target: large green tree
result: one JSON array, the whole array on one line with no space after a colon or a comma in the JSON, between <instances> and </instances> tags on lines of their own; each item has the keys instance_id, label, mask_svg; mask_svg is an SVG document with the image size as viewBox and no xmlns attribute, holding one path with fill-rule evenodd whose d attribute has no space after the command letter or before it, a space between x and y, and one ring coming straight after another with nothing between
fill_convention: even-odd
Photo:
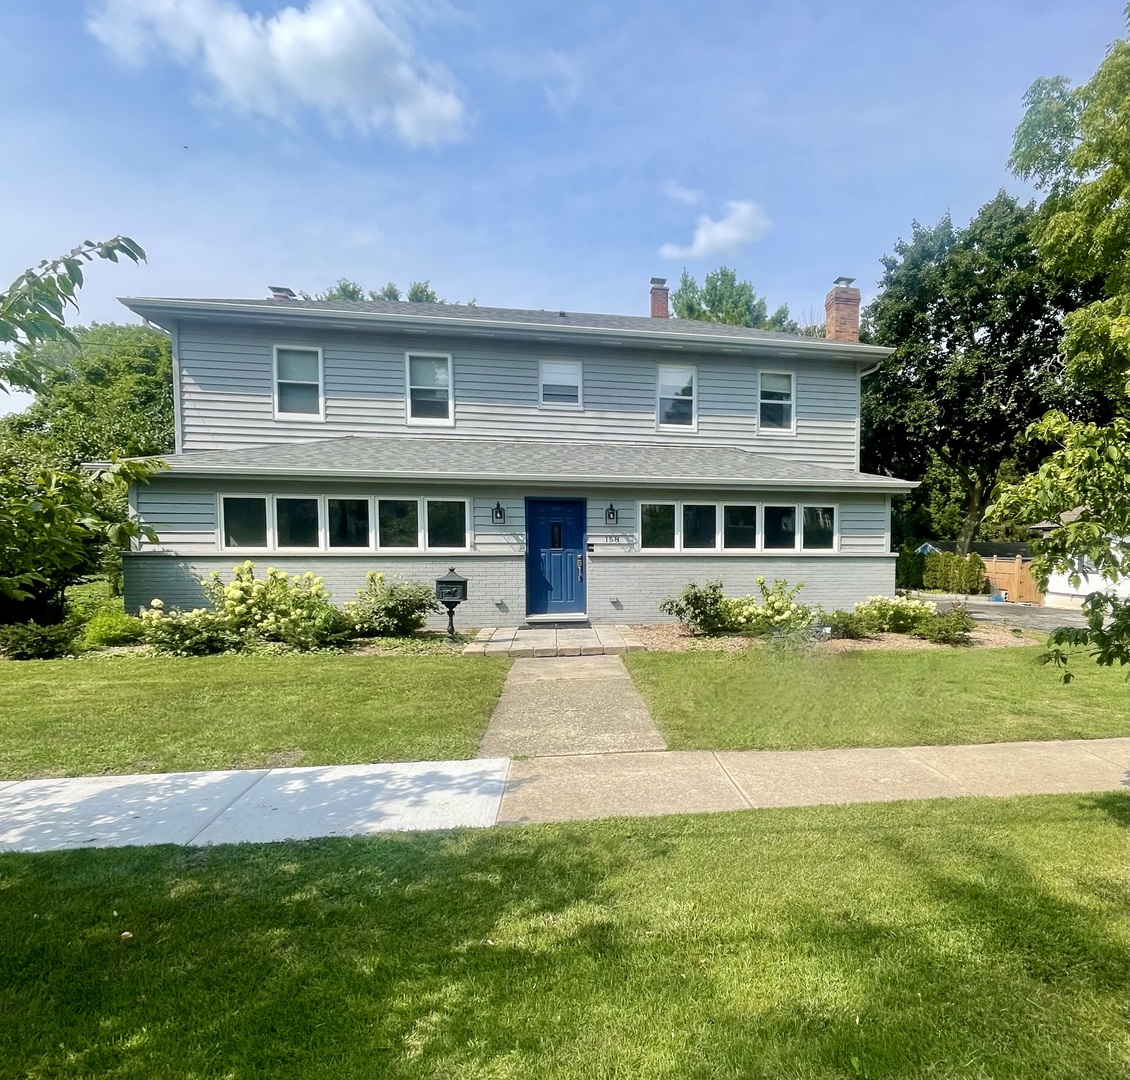
<instances>
[{"instance_id":1,"label":"large green tree","mask_svg":"<svg viewBox=\"0 0 1130 1080\"><path fill-rule=\"evenodd\" d=\"M863 468L922 480L935 459L944 464L963 491L963 509L956 537L959 552L967 554L976 536L1002 467L1022 454L1039 452L1022 439L1029 425L1054 404L1064 404L1059 346L1063 316L1074 302L1073 293L1042 265L1033 236L1034 210L1002 191L964 228L956 228L948 215L930 229L914 223L911 240L896 243L894 254L883 257L882 291L864 314L874 340L896 350L866 382L863 403ZM1072 402L1071 409L1088 408L1092 402Z\"/></svg>"},{"instance_id":2,"label":"large green tree","mask_svg":"<svg viewBox=\"0 0 1130 1080\"><path fill-rule=\"evenodd\" d=\"M96 568L105 552L141 534L151 535L129 512L123 495L129 483L141 481L157 467L148 461L116 462L95 471L34 465L25 460L0 462L0 622L58 619L63 613L62 599L66 586ZM39 388L56 369L48 348L53 343L77 344L76 335L64 324L67 308L77 308L75 297L83 282L82 265L97 257L116 262L120 255L135 261L145 258L143 250L130 239L121 237L99 244L87 242L60 259L45 262L21 275L0 296L0 343L12 346L13 352L0 355L0 386Z\"/></svg>"},{"instance_id":3,"label":"large green tree","mask_svg":"<svg viewBox=\"0 0 1130 1080\"><path fill-rule=\"evenodd\" d=\"M1086 598L1087 629L1062 629L1053 636L1053 659L1064 662L1063 644L1089 646L1100 664L1130 663L1130 603L1108 587L1130 575L1130 333L1130 40L1117 41L1092 79L1076 89L1064 78L1039 79L1026 97L1027 110L1015 136L1011 166L1047 193L1035 230L1041 256L1048 270L1088 282L1094 297L1067 316L1063 347L1067 376L1078 390L1098 390L1108 401L1113 417L1108 423L1082 422L1061 410L1051 412L1032 428L1032 437L1055 446L1035 473L1001 490L993 515L1033 524L1038 521L1061 522L1036 544L1035 570L1044 580L1053 571L1067 573L1077 587L1097 576L1107 587L1098 587Z\"/></svg>"},{"instance_id":4,"label":"large green tree","mask_svg":"<svg viewBox=\"0 0 1130 1080\"><path fill-rule=\"evenodd\" d=\"M327 289L313 295L302 293L303 298L324 301L398 301L405 300L410 303L436 303L445 304L449 302L440 299L430 284L429 280L411 282L405 295L394 282L389 282L379 290L366 290L358 283L343 276ZM475 300L470 300L467 305L474 306Z\"/></svg>"},{"instance_id":5,"label":"large green tree","mask_svg":"<svg viewBox=\"0 0 1130 1080\"><path fill-rule=\"evenodd\" d=\"M23 461L67 467L113 457L144 457L173 451L172 373L169 336L141 325L97 324L72 328L72 340L58 339L42 343L33 351L36 364L43 373L34 402L22 412L0 419L0 460Z\"/></svg>"},{"instance_id":6,"label":"large green tree","mask_svg":"<svg viewBox=\"0 0 1130 1080\"><path fill-rule=\"evenodd\" d=\"M706 275L702 287L684 268L678 287L670 294L675 317L798 334L800 329L795 321L790 318L788 306L784 304L770 315L764 298L758 295L749 281L738 281L736 271L724 265Z\"/></svg>"}]
</instances>

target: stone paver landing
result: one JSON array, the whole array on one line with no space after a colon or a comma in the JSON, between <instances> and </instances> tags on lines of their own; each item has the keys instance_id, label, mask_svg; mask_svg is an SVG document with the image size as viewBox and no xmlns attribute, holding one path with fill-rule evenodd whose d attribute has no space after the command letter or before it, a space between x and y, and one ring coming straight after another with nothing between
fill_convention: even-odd
<instances>
[{"instance_id":1,"label":"stone paver landing","mask_svg":"<svg viewBox=\"0 0 1130 1080\"><path fill-rule=\"evenodd\" d=\"M479 631L474 641L464 649L463 654L469 656L507 656L516 658L613 655L644 650L645 646L630 626L593 626L561 627L532 625L519 627L485 628Z\"/></svg>"}]
</instances>

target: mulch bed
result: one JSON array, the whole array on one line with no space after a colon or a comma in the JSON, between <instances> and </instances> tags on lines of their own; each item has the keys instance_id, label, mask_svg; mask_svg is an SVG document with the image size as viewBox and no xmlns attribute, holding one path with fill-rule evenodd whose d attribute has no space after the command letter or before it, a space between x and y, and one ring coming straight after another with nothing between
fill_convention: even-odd
<instances>
[{"instance_id":1,"label":"mulch bed","mask_svg":"<svg viewBox=\"0 0 1130 1080\"><path fill-rule=\"evenodd\" d=\"M712 637L694 636L679 624L656 624L631 627L649 651L742 651L764 645L763 639L731 635ZM942 649L954 647L937 644L907 635L897 634L879 634L875 638L858 640L834 640L813 645L817 651L832 653L855 651ZM970 634L972 648L1002 648L1029 646L1045 641L1046 635L1030 631L1017 631L995 624L979 624Z\"/></svg>"}]
</instances>

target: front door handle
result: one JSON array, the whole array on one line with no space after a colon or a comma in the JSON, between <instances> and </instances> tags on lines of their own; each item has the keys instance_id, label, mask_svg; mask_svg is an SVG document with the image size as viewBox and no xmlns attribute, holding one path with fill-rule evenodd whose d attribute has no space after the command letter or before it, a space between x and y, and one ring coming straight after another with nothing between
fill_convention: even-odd
<instances>
[{"instance_id":1,"label":"front door handle","mask_svg":"<svg viewBox=\"0 0 1130 1080\"><path fill-rule=\"evenodd\" d=\"M583 573L583 555L579 553L576 556L577 578L578 581L583 582L584 578Z\"/></svg>"}]
</instances>

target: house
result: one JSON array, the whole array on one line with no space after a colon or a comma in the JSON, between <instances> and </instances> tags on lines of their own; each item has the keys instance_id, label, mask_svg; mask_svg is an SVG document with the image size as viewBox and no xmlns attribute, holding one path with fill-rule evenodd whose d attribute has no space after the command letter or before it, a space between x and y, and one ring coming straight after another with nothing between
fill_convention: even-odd
<instances>
[{"instance_id":1,"label":"house","mask_svg":"<svg viewBox=\"0 0 1130 1080\"><path fill-rule=\"evenodd\" d=\"M469 579L470 600L459 610L462 625L510 625L530 621L657 622L659 602L691 581L721 580L732 595L754 591L757 575L805 583L804 600L838 607L894 588L894 555L890 550L890 497L915 485L859 471L860 378L890 350L858 343L859 291L842 278L827 296L828 340L669 318L666 282L652 278L650 315L637 317L399 302L318 302L276 288L268 300L127 298L126 307L172 335L177 446L164 471L130 494L135 511L160 537L124 555L127 606L201 604L200 577L251 558L257 566L319 573L338 602L351 598L369 570L427 582L454 566Z\"/></svg>"},{"instance_id":2,"label":"house","mask_svg":"<svg viewBox=\"0 0 1130 1080\"><path fill-rule=\"evenodd\" d=\"M1130 577L1113 582L1102 576L1088 557L1078 556L1074 561L1074 570L1079 579L1076 585L1071 580L1073 573L1055 572L1050 574L1044 596L1044 602L1047 607L1079 609L1088 595L1097 592L1104 592L1124 600L1130 598ZM1030 528L1044 537L1062 525L1070 524L1078 520L1084 510L1082 506L1061 513L1057 520L1038 522ZM1130 544L1130 539L1125 539L1117 545L1123 549ZM1112 537L1111 544L1113 550L1117 542Z\"/></svg>"}]
</instances>

